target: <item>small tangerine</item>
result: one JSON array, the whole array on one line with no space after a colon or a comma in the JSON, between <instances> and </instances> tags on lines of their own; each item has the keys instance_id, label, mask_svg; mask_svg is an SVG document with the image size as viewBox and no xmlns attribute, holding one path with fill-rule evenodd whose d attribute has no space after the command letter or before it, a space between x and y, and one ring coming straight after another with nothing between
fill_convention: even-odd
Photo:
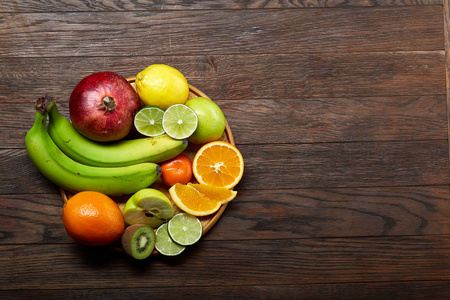
<instances>
[{"instance_id":1,"label":"small tangerine","mask_svg":"<svg viewBox=\"0 0 450 300\"><path fill-rule=\"evenodd\" d=\"M162 173L161 177L165 184L171 187L177 183L183 184L187 184L191 179L193 174L192 167L192 163L189 157L183 153L161 164Z\"/></svg>"}]
</instances>

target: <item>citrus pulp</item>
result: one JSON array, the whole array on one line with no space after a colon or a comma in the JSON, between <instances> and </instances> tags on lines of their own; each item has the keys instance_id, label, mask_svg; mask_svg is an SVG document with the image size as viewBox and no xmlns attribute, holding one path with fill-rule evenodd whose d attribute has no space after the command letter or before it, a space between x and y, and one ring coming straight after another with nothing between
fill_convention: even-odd
<instances>
[{"instance_id":1,"label":"citrus pulp","mask_svg":"<svg viewBox=\"0 0 450 300\"><path fill-rule=\"evenodd\" d=\"M155 137L164 134L165 132L162 126L162 121L164 113L164 110L158 107L154 106L146 106L137 112L134 118L134 125L137 131L143 135L151 137Z\"/></svg>"},{"instance_id":2,"label":"citrus pulp","mask_svg":"<svg viewBox=\"0 0 450 300\"><path fill-rule=\"evenodd\" d=\"M214 141L202 146L196 154L193 161L193 173L198 182L203 184L230 189L237 185L237 184L242 178L244 170L244 160L239 150L234 146L229 143L221 141Z\"/></svg>"},{"instance_id":3,"label":"citrus pulp","mask_svg":"<svg viewBox=\"0 0 450 300\"><path fill-rule=\"evenodd\" d=\"M192 109L187 106L183 104L175 104L171 106L164 112L162 124L164 131L165 129L166 134L175 139L185 139L192 135L196 129L198 124L198 119L196 113Z\"/></svg>"},{"instance_id":4,"label":"citrus pulp","mask_svg":"<svg viewBox=\"0 0 450 300\"><path fill-rule=\"evenodd\" d=\"M164 255L169 256L173 256L177 255L181 253L185 250L185 246L180 245L174 242L171 238L168 232L168 225L169 224L165 223L158 227L158 228L155 233L156 234L156 238L155 247L158 252Z\"/></svg>"},{"instance_id":5,"label":"citrus pulp","mask_svg":"<svg viewBox=\"0 0 450 300\"><path fill-rule=\"evenodd\" d=\"M170 196L174 202L179 208L185 212L195 216L203 216L210 215L216 212L221 207L221 202L210 199L191 186L189 185L184 185L177 183L169 189Z\"/></svg>"},{"instance_id":6,"label":"citrus pulp","mask_svg":"<svg viewBox=\"0 0 450 300\"><path fill-rule=\"evenodd\" d=\"M192 215L185 213L179 213L172 218L168 223L168 228L169 236L178 244L183 246L187 246L192 245L198 241L199 241L202 235L202 225L199 219Z\"/></svg>"}]
</instances>

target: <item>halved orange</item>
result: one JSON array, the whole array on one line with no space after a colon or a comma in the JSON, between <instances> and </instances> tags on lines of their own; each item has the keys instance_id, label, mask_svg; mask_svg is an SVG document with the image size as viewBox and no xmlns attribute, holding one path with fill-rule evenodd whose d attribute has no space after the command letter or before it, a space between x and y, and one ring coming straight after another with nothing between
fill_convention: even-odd
<instances>
[{"instance_id":1,"label":"halved orange","mask_svg":"<svg viewBox=\"0 0 450 300\"><path fill-rule=\"evenodd\" d=\"M229 143L221 141L214 141L202 146L196 154L193 161L193 173L198 182L203 184L230 189L237 185L243 176L244 168L244 160L239 150L234 146Z\"/></svg>"},{"instance_id":2,"label":"halved orange","mask_svg":"<svg viewBox=\"0 0 450 300\"><path fill-rule=\"evenodd\" d=\"M208 185L202 184L188 183L188 184L207 197L212 200L218 201L222 204L228 203L229 202L235 198L237 194L237 191L230 190L225 188L216 187Z\"/></svg>"},{"instance_id":3,"label":"halved orange","mask_svg":"<svg viewBox=\"0 0 450 300\"><path fill-rule=\"evenodd\" d=\"M185 185L178 183L169 188L169 193L172 199L177 206L182 210L192 215L197 216L204 216L209 215L216 212L221 206L221 202L210 199L190 185Z\"/></svg>"}]
</instances>

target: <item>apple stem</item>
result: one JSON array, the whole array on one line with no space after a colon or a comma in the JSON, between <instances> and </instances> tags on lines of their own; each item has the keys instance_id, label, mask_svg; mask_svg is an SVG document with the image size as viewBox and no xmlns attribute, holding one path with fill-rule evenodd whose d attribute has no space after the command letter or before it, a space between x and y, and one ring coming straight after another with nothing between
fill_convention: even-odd
<instances>
[{"instance_id":1,"label":"apple stem","mask_svg":"<svg viewBox=\"0 0 450 300\"><path fill-rule=\"evenodd\" d=\"M116 107L116 103L113 97L109 96L106 96L102 99L102 103L97 106L99 108L105 109L104 115L105 113L113 111Z\"/></svg>"}]
</instances>

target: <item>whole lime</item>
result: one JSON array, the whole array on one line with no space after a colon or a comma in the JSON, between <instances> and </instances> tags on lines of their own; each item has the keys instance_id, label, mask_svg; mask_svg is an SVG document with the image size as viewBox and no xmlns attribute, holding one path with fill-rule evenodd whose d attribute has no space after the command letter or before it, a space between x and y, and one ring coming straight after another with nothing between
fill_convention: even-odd
<instances>
[{"instance_id":1,"label":"whole lime","mask_svg":"<svg viewBox=\"0 0 450 300\"><path fill-rule=\"evenodd\" d=\"M176 69L170 66L162 64L154 64L149 66L137 74L135 79L137 93L142 101L145 105L153 105L158 106L165 110L170 106L176 104L183 104L186 102L189 95L189 87L186 79L182 73Z\"/></svg>"},{"instance_id":2,"label":"whole lime","mask_svg":"<svg viewBox=\"0 0 450 300\"><path fill-rule=\"evenodd\" d=\"M194 144L203 144L220 139L224 132L226 125L226 120L224 115L222 111L218 105L212 101L206 98L201 97L197 97L191 99L184 104L194 110L197 115L198 119L198 124L197 128L194 132L188 139L188 141Z\"/></svg>"}]
</instances>

